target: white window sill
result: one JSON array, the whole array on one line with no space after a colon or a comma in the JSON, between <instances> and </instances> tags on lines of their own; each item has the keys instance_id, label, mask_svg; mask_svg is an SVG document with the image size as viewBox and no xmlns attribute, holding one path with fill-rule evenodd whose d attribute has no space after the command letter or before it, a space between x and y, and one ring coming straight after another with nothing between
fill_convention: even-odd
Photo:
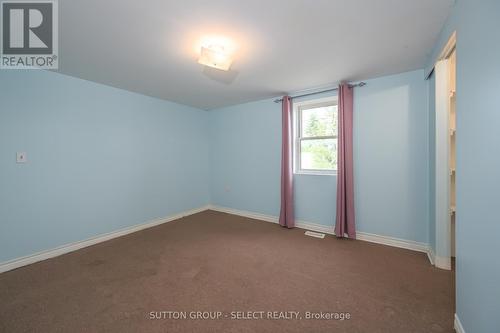
<instances>
[{"instance_id":1,"label":"white window sill","mask_svg":"<svg viewBox=\"0 0 500 333\"><path fill-rule=\"evenodd\" d=\"M323 176L337 176L337 171L296 171L295 170L294 175L306 175Z\"/></svg>"}]
</instances>

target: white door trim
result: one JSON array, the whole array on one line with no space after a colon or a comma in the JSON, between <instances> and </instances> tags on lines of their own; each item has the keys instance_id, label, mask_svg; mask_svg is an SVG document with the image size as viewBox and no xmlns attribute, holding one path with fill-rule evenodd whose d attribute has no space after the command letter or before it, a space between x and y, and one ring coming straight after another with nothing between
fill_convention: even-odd
<instances>
[{"instance_id":1,"label":"white door trim","mask_svg":"<svg viewBox=\"0 0 500 333\"><path fill-rule=\"evenodd\" d=\"M435 263L436 267L444 269L451 269L451 236L450 194L449 159L450 154L449 113L449 60L445 59L437 62L435 67L436 83L436 89L435 93L436 101L436 128L435 171L436 175L435 180L435 238L436 242L435 257Z\"/></svg>"}]
</instances>

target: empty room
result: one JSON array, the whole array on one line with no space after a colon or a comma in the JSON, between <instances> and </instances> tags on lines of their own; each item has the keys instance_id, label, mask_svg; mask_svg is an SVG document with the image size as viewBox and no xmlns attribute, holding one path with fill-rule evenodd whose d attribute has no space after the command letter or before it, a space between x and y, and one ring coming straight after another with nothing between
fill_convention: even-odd
<instances>
[{"instance_id":1,"label":"empty room","mask_svg":"<svg viewBox=\"0 0 500 333\"><path fill-rule=\"evenodd\" d=\"M213 0L146 0L0 0L0 332L207 332L500 333L500 242L493 240L500 232L499 196L500 180L500 0Z\"/></svg>"}]
</instances>

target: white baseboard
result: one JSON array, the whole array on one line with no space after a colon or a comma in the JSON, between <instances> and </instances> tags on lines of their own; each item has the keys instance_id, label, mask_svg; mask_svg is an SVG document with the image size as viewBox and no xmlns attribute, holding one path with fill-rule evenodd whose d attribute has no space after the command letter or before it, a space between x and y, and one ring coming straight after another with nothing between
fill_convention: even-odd
<instances>
[{"instance_id":1,"label":"white baseboard","mask_svg":"<svg viewBox=\"0 0 500 333\"><path fill-rule=\"evenodd\" d=\"M146 223L125 228L80 241L63 245L59 247L12 260L6 262L0 263L0 273L4 272L71 252L99 243L135 232L175 220L207 210L212 210L245 217L273 223L278 223L279 218L275 216L240 210L213 205L207 205L202 207L183 212L172 216L156 219ZM451 269L451 263L446 266L445 258L435 257L427 244L408 240L357 231L357 238L358 240L407 249L415 251L428 253L427 254L432 265L435 261L437 267L447 269ZM298 228L333 235L335 235L333 226L326 226L300 220L296 220L296 227Z\"/></svg>"},{"instance_id":2,"label":"white baseboard","mask_svg":"<svg viewBox=\"0 0 500 333\"><path fill-rule=\"evenodd\" d=\"M109 240L152 227L198 213L209 209L208 205L186 211L164 218L160 218L141 224L121 229L108 233L100 235L84 240L63 245L56 248L39 252L34 254L11 260L6 262L0 263L0 273L15 269L27 265L58 256Z\"/></svg>"},{"instance_id":3,"label":"white baseboard","mask_svg":"<svg viewBox=\"0 0 500 333\"><path fill-rule=\"evenodd\" d=\"M407 249L415 251L427 253L432 264L431 258L429 255L429 244L417 242L415 241L402 239L357 231L357 239L363 241ZM276 216L262 214L213 205L209 205L209 209L212 210L226 213L245 217L269 222L278 223L279 218ZM299 220L296 220L296 227L302 229L334 235L335 235L333 226L326 226Z\"/></svg>"},{"instance_id":4,"label":"white baseboard","mask_svg":"<svg viewBox=\"0 0 500 333\"><path fill-rule=\"evenodd\" d=\"M264 214L241 210L238 210L230 208L220 206L212 205L208 205L208 209L211 210L240 216L264 221L273 223L277 223L279 222L278 217L270 215L266 215Z\"/></svg>"},{"instance_id":5,"label":"white baseboard","mask_svg":"<svg viewBox=\"0 0 500 333\"><path fill-rule=\"evenodd\" d=\"M279 223L279 217L275 216L258 213L247 211L234 209L220 206L213 205L209 205L209 209L215 211L231 214L258 220L274 223ZM321 225L299 220L296 220L296 227L302 229L333 235L335 235L333 228L327 226Z\"/></svg>"},{"instance_id":6,"label":"white baseboard","mask_svg":"<svg viewBox=\"0 0 500 333\"><path fill-rule=\"evenodd\" d=\"M449 257L444 257L438 256L434 253L433 249L429 246L429 248L427 252L428 257L431 264L438 268L446 270L451 270L451 258Z\"/></svg>"},{"instance_id":7,"label":"white baseboard","mask_svg":"<svg viewBox=\"0 0 500 333\"><path fill-rule=\"evenodd\" d=\"M423 252L427 254L429 250L428 244L414 241L387 236L380 235L356 231L358 241L359 240L371 242L390 246L395 247L407 249L419 252Z\"/></svg>"},{"instance_id":8,"label":"white baseboard","mask_svg":"<svg viewBox=\"0 0 500 333\"><path fill-rule=\"evenodd\" d=\"M442 269L447 270L451 270L451 257L446 257L436 256L434 257L435 265L436 267Z\"/></svg>"},{"instance_id":9,"label":"white baseboard","mask_svg":"<svg viewBox=\"0 0 500 333\"><path fill-rule=\"evenodd\" d=\"M427 252L428 258L432 265L435 265L435 254L431 246L429 246L429 248Z\"/></svg>"},{"instance_id":10,"label":"white baseboard","mask_svg":"<svg viewBox=\"0 0 500 333\"><path fill-rule=\"evenodd\" d=\"M465 331L461 323L457 314L455 312L454 321L454 328L457 333L465 333Z\"/></svg>"}]
</instances>

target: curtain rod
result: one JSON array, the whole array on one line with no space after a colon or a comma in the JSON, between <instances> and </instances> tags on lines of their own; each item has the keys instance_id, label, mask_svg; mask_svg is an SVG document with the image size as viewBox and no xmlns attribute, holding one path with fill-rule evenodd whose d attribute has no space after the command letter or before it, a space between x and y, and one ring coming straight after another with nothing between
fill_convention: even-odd
<instances>
[{"instance_id":1,"label":"curtain rod","mask_svg":"<svg viewBox=\"0 0 500 333\"><path fill-rule=\"evenodd\" d=\"M324 90L308 93L299 95L291 96L292 99L296 98L309 96L317 94L325 93L326 92L337 91L338 89L338 87L334 88L332 88ZM364 82L360 82L356 84L350 84L349 86L353 88L354 87L362 87L366 85L366 83ZM283 99L282 98L274 100L275 103L279 103L282 102Z\"/></svg>"}]
</instances>

